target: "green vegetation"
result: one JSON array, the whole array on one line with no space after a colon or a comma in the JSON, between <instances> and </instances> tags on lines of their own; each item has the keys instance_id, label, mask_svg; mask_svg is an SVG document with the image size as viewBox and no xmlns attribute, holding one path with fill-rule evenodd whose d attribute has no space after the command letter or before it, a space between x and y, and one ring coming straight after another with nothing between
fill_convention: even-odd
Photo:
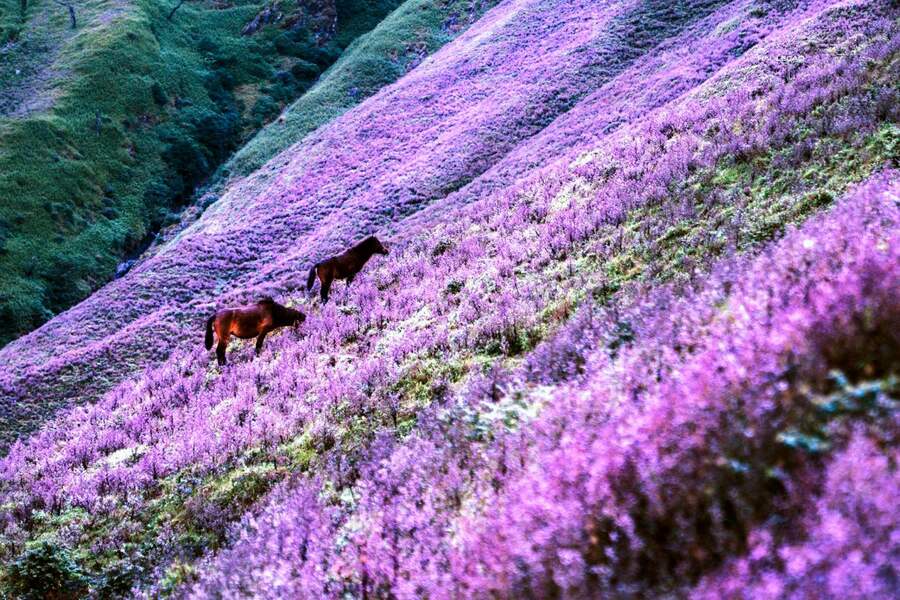
<instances>
[{"instance_id":1,"label":"green vegetation","mask_svg":"<svg viewBox=\"0 0 900 600\"><path fill-rule=\"evenodd\" d=\"M147 510L139 513L124 508L99 519L79 508L69 508L58 515L36 510L32 518L32 526L39 534L11 564L0 568L0 599L6 594L16 598L81 597L89 588L103 597L125 597L141 575L146 576L150 566L165 560L174 545L178 553L161 579L162 592L167 592L194 575L192 561L207 550L220 547L224 542L228 524L237 520L278 483L292 474L306 472L317 455L316 442L307 434L301 434L275 448L252 448L213 473L198 474L187 469L161 479L151 494ZM111 546L104 542L115 533L127 532L125 547ZM0 546L7 542L0 535ZM130 456L137 457L141 452L132 452Z\"/></svg>"},{"instance_id":2,"label":"green vegetation","mask_svg":"<svg viewBox=\"0 0 900 600\"><path fill-rule=\"evenodd\" d=\"M5 587L15 598L26 599L64 598L77 597L86 591L88 581L67 549L52 542L42 540L32 545L6 569Z\"/></svg>"},{"instance_id":3,"label":"green vegetation","mask_svg":"<svg viewBox=\"0 0 900 600\"><path fill-rule=\"evenodd\" d=\"M71 29L66 9L51 0L0 0L0 339L1 344L32 329L109 280L121 258L141 250L156 229L177 220L177 213L201 183L249 136L310 87L354 39L372 27L399 4L401 0L338 0L333 14L300 15L302 4L282 9L258 0L237 0L228 3L186 2L168 19L175 2L89 0L76 4L77 28ZM242 30L268 9L285 11L278 19L261 25L252 35L242 35ZM305 27L293 27L303 17Z\"/></svg>"}]
</instances>

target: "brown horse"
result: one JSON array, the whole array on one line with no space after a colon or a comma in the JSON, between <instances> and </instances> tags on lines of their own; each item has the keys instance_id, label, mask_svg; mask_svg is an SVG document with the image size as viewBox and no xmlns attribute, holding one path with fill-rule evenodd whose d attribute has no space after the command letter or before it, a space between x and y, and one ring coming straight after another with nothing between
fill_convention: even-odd
<instances>
[{"instance_id":1,"label":"brown horse","mask_svg":"<svg viewBox=\"0 0 900 600\"><path fill-rule=\"evenodd\" d=\"M274 329L287 326L299 326L307 317L300 311L282 306L270 298L263 298L253 305L239 308L225 309L218 311L208 319L206 325L205 346L208 351L213 346L213 331L218 339L216 353L219 365L226 364L225 351L232 335L242 339L256 338L256 355L260 353L266 335Z\"/></svg>"},{"instance_id":2,"label":"brown horse","mask_svg":"<svg viewBox=\"0 0 900 600\"><path fill-rule=\"evenodd\" d=\"M331 284L336 279L346 279L348 287L353 280L373 254L387 255L388 251L375 236L370 236L343 253L328 259L313 266L309 273L307 284L307 290L311 292L317 275L321 283L321 296L323 304L327 302Z\"/></svg>"}]
</instances>

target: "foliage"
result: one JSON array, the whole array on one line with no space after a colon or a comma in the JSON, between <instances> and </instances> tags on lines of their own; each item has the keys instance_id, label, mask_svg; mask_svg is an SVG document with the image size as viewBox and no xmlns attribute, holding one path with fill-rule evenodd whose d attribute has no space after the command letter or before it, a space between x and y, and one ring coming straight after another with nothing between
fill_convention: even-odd
<instances>
[{"instance_id":1,"label":"foliage","mask_svg":"<svg viewBox=\"0 0 900 600\"><path fill-rule=\"evenodd\" d=\"M16 598L27 599L45 599L49 598L60 599L80 597L86 590L88 581L65 548L47 541L37 543L9 565L2 582L4 590Z\"/></svg>"},{"instance_id":2,"label":"foliage","mask_svg":"<svg viewBox=\"0 0 900 600\"><path fill-rule=\"evenodd\" d=\"M194 592L200 597L238 585L257 594L297 594L313 588L323 596L395 594L402 597L582 597L598 590L646 595L689 589L704 573L712 574L699 588L712 597L745 589L750 576L818 595L841 593L849 563L842 552L849 547L878 548L854 580L876 597L888 592L891 559L886 538L897 523L888 498L872 499L868 489L892 490L896 478L897 406L898 339L889 324L898 318L896 240L898 232L895 173L873 181L827 214L796 230L752 261L727 261L691 290L666 285L626 311L634 333L614 359L583 330L562 334L571 342L588 339L587 373L550 392L549 398L524 402L542 407L535 416L509 410L520 404L515 382L492 375L449 404L441 402L420 414L415 431L402 443L379 435L359 460L351 501L337 504L312 495L323 484L313 479L272 497L264 515L247 520L235 545L215 559ZM794 443L809 426L828 439L828 446ZM852 506L873 504L872 520L856 524ZM838 510L842 536L817 511ZM793 565L763 560L783 552L799 554ZM714 575L724 559L745 556L721 575ZM281 565L293 565L295 576L286 580L275 575ZM497 411L498 400L513 417L484 418ZM858 470L849 489L843 472L852 465ZM826 543L813 550L803 542L807 535ZM822 493L822 509L809 503ZM270 545L272 538L294 543Z\"/></svg>"}]
</instances>

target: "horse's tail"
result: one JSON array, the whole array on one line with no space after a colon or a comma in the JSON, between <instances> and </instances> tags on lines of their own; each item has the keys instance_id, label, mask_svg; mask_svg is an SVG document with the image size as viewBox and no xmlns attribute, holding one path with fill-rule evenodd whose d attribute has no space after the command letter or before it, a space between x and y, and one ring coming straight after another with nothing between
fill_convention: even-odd
<instances>
[{"instance_id":1,"label":"horse's tail","mask_svg":"<svg viewBox=\"0 0 900 600\"><path fill-rule=\"evenodd\" d=\"M307 281L307 290L310 291L312 290L316 277L316 273L318 265L315 265L310 269Z\"/></svg>"},{"instance_id":2,"label":"horse's tail","mask_svg":"<svg viewBox=\"0 0 900 600\"><path fill-rule=\"evenodd\" d=\"M213 324L215 320L215 314L207 320L206 326L205 341L205 346L207 350L211 349L213 345Z\"/></svg>"}]
</instances>

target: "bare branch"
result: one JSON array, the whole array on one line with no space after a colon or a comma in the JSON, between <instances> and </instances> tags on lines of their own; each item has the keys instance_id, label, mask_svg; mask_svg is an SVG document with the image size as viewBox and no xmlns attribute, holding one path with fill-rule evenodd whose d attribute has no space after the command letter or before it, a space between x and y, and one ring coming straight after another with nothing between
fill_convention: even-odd
<instances>
[{"instance_id":1,"label":"bare branch","mask_svg":"<svg viewBox=\"0 0 900 600\"><path fill-rule=\"evenodd\" d=\"M171 21L177 10L184 4L185 0L179 0L177 4L170 12L167 17L167 20Z\"/></svg>"}]
</instances>

